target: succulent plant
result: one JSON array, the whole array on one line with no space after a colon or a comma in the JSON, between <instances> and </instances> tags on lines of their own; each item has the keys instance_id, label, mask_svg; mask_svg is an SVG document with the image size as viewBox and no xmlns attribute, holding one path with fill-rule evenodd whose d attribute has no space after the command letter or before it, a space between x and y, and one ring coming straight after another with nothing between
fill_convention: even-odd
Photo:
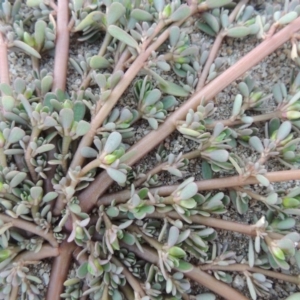
<instances>
[{"instance_id":1,"label":"succulent plant","mask_svg":"<svg viewBox=\"0 0 300 300\"><path fill-rule=\"evenodd\" d=\"M292 42L286 48L293 64L299 65L300 1L285 1L281 5L266 3L263 12L247 1L217 0L92 0L38 0L16 1L2 0L0 6L0 299L74 299L153 300L171 299L212 300L218 295L227 299L256 300L271 295L274 279L300 285L299 273L293 269L300 268L300 236L298 232L300 209L300 188L295 183L292 189L280 190L275 182L300 180L299 134L300 130L300 74L293 71L290 83L276 82L270 92L246 72L287 41ZM222 41L235 39L244 44L251 37L261 43L236 63L218 55ZM8 52L29 56L33 76L21 79L9 64ZM247 241L246 254L241 261L235 248L220 239L219 230L241 233ZM49 287L45 296L38 288L42 281L35 272L34 265L53 257ZM213 98L232 83L234 87L228 120L219 119L218 114L225 108ZM70 43L96 44L101 39L99 52L69 53ZM193 32L215 39L212 45L194 42ZM251 224L240 224L237 217L251 211ZM184 142L189 147L169 147L175 131L180 143ZM68 69L79 79L67 85ZM283 171L268 171L275 161ZM234 220L230 221L223 217L229 209ZM249 292L238 290L245 280ZM285 300L298 299L300 293L296 292ZM147 155L156 148L156 152L149 163ZM52 55L54 59L53 71L50 63ZM259 210L252 210L253 205L259 205ZM200 175L191 172L200 169ZM234 279L232 272L240 273ZM134 167L143 158L142 163Z\"/></svg>"}]
</instances>

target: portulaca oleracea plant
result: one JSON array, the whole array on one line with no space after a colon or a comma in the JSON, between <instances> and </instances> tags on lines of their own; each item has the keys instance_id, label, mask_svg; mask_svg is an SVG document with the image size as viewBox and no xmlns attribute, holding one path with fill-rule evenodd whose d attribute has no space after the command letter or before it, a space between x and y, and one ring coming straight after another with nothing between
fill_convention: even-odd
<instances>
[{"instance_id":1,"label":"portulaca oleracea plant","mask_svg":"<svg viewBox=\"0 0 300 300\"><path fill-rule=\"evenodd\" d=\"M0 5L0 249L0 299L48 299L154 300L173 299L207 300L218 299L238 300L274 299L274 281L290 283L297 286L287 300L299 300L300 237L299 233L300 189L295 180L300 180L300 84L299 59L300 1L283 0L281 4L265 3L261 8L246 0L68 0L1 0ZM270 95L259 86L247 72L285 43L292 66L290 83L275 82ZM231 64L218 54L223 43L234 38L244 44L250 38L259 42L248 54ZM30 82L10 71L9 56L11 52L29 57L33 76ZM215 96L232 83L236 88L229 119L217 119L217 112L226 109L214 101ZM233 246L222 243L221 232L237 232L247 241L246 255L240 260ZM50 280L45 294L37 287L43 283L34 271L36 263L52 262ZM189 151L173 154L165 142L174 131L189 145ZM69 49L80 44L99 45L98 53L70 54ZM193 43L190 36L195 33L212 40L212 45ZM188 168L191 161L201 167L201 180L197 181ZM144 166L145 159L153 149L155 153L155 167ZM71 71L81 80L76 90L67 80ZM233 217L251 213L251 224L241 223ZM274 182L292 181L293 187L282 191ZM137 127L145 128L143 137L138 139ZM270 162L279 166L281 171L270 171ZM239 153L240 148L252 154L247 158ZM166 175L178 185L166 185ZM54 57L53 71L46 63ZM223 218L229 209L231 219ZM260 210L252 210L255 201Z\"/></svg>"}]
</instances>

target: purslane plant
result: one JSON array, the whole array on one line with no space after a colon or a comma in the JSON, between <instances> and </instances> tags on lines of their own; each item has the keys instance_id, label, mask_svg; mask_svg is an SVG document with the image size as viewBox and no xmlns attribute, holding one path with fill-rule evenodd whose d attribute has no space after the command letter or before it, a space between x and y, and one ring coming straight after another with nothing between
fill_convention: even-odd
<instances>
[{"instance_id":1,"label":"purslane plant","mask_svg":"<svg viewBox=\"0 0 300 300\"><path fill-rule=\"evenodd\" d=\"M248 299L248 295L231 286L234 271L246 282L250 298L255 300L270 294L275 279L299 285L300 281L294 270L300 268L300 236L296 231L300 212L300 189L296 185L285 191L278 189L274 182L300 180L299 164L300 96L300 73L293 73L289 84L275 83L270 95L245 73L288 41L291 61L299 63L300 1L287 1L280 5L266 4L262 13L245 0L137 1L115 0L42 0L12 1L4 0L0 5L0 222L0 299L39 299L43 297L36 285L42 283L41 279L31 273L33 265L47 258L53 258L51 273L46 299L183 299L210 300L219 295L226 299ZM226 66L226 61L218 56L223 40L235 38L243 43L249 36L256 37L261 43L231 66ZM23 52L31 58L33 74L32 83L9 73L8 52L17 50ZM233 249L221 243L218 237L219 230L242 233L248 241L247 255L241 262ZM238 90L231 107L231 116L225 120L216 119L216 112L224 109L212 101L218 93L236 81ZM174 153L163 147L163 141L175 131L191 145L190 152ZM221 218L229 209L239 215L250 211L253 202L261 206L258 215L253 214L252 225ZM99 54L69 55L70 41L100 44ZM141 165L133 166L157 146L157 165L150 169ZM191 33L196 32L216 38L212 46L192 44ZM80 77L81 83L76 90L67 87L68 67ZM191 159L201 166L201 181L197 181L188 170ZM180 184L163 186L161 172L166 172ZM134 131L141 124L147 127L147 134L137 142ZM42 67L49 55L54 53L54 65L52 73ZM282 171L269 172L271 162L281 165ZM247 158L237 152L238 147L245 147L251 155ZM211 292L199 294L192 281ZM76 271L69 275L72 260L77 263ZM293 293L288 300L298 299L300 293ZM114 192L106 193L115 181ZM252 189L255 183L261 189Z\"/></svg>"}]
</instances>

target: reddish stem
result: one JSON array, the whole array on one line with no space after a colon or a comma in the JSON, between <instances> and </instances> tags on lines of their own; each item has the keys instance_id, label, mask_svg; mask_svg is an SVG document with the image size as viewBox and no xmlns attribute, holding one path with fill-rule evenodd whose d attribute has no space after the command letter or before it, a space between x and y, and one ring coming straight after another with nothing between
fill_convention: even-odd
<instances>
[{"instance_id":1,"label":"reddish stem","mask_svg":"<svg viewBox=\"0 0 300 300\"><path fill-rule=\"evenodd\" d=\"M7 44L5 40L2 32L0 32L0 82L3 83L10 84L9 73L8 57Z\"/></svg>"},{"instance_id":2,"label":"reddish stem","mask_svg":"<svg viewBox=\"0 0 300 300\"><path fill-rule=\"evenodd\" d=\"M288 41L291 36L300 29L300 18L298 18L288 25L269 39L268 39L263 42L235 64L225 71L215 79L198 92L197 92L177 110L160 126L158 130L152 132L129 149L134 155L125 163L132 165L141 159L150 151L159 144L176 129L176 121L184 119L189 109L196 109L203 98L208 100L212 98L238 78L248 70L254 66L267 56L272 53L280 46L287 41ZM103 172L97 176L88 189L86 189L79 195L82 211L86 212L90 211L97 201L96 199L103 194L112 182L106 172ZM131 65L137 67L136 64L142 62L138 59ZM84 137L81 144L84 145L88 144ZM91 133L91 136L87 137L91 142L93 137ZM161 37L159 37L155 43L158 43ZM82 158L78 157L80 163L82 162ZM130 82L132 79L130 73ZM164 32L162 36L166 33ZM109 102L108 100L105 104Z\"/></svg>"},{"instance_id":3,"label":"reddish stem","mask_svg":"<svg viewBox=\"0 0 300 300\"><path fill-rule=\"evenodd\" d=\"M64 241L60 247L60 255L55 258L52 264L50 280L47 293L46 299L56 300L60 299L60 295L63 291L63 282L66 280L72 258L72 253L76 247L76 243L69 243Z\"/></svg>"},{"instance_id":4,"label":"reddish stem","mask_svg":"<svg viewBox=\"0 0 300 300\"><path fill-rule=\"evenodd\" d=\"M232 177L212 179L208 180L203 180L195 182L197 185L199 191L204 191L216 189L225 189L235 187L250 185L259 183L255 177L251 177L244 179L239 176L232 176ZM290 170L286 171L269 172L264 175L271 182L279 182L293 180L300 180L300 174L299 170ZM128 201L130 197L130 191L128 190L119 192L106 195L99 198L97 204L98 206L103 205L110 205L113 199L118 203L120 203ZM149 189L152 194L158 193L161 196L168 196L174 192L179 185L170 185Z\"/></svg>"},{"instance_id":5,"label":"reddish stem","mask_svg":"<svg viewBox=\"0 0 300 300\"><path fill-rule=\"evenodd\" d=\"M300 284L300 279L298 276L294 276L281 273L277 271L276 272L264 269L257 267L250 267L249 265L243 264L232 264L230 265L225 266L217 265L207 265L199 266L201 270L205 271L212 270L226 271L230 271L235 272L233 271L242 272L249 271L254 273L258 273L274 278L288 282L298 285Z\"/></svg>"},{"instance_id":6,"label":"reddish stem","mask_svg":"<svg viewBox=\"0 0 300 300\"><path fill-rule=\"evenodd\" d=\"M59 248L54 248L51 246L46 244L44 245L43 245L39 252L36 253L31 251L27 251L23 252L17 256L14 260L14 262L23 261L40 261L43 259L53 257L57 257L59 254Z\"/></svg>"},{"instance_id":7,"label":"reddish stem","mask_svg":"<svg viewBox=\"0 0 300 300\"><path fill-rule=\"evenodd\" d=\"M211 291L220 295L225 299L232 300L234 299L239 300L249 300L237 291L232 288L228 285L222 282L217 280L213 277L198 268L194 267L191 271L184 273L185 276L195 281L201 285L211 290ZM153 264L157 264L159 260L157 253L152 249L148 247L143 246L143 252L140 251L136 246L132 246L122 243L122 247L127 248L127 249L143 259Z\"/></svg>"},{"instance_id":8,"label":"reddish stem","mask_svg":"<svg viewBox=\"0 0 300 300\"><path fill-rule=\"evenodd\" d=\"M63 0L58 0L57 15L56 41L55 59L54 66L54 76L52 90L54 93L58 88L65 92L67 75L67 70L69 54L69 41L70 39L68 26L69 20L69 1Z\"/></svg>"},{"instance_id":9,"label":"reddish stem","mask_svg":"<svg viewBox=\"0 0 300 300\"><path fill-rule=\"evenodd\" d=\"M70 165L71 170L72 169L83 164L84 158L81 154L82 147L91 145L97 130L101 125L112 109L133 80L135 79L138 73L144 65L145 62L152 53L154 51L169 37L170 32L170 28L168 28L143 52L137 57L125 74L123 78L112 91L110 95L92 121L90 130L81 140L77 150ZM63 209L64 205L62 197L59 197L56 203L56 206L54 210L54 215L59 214L62 209ZM184 19L175 23L174 25L180 26L185 20L196 12L197 12L197 6L191 7L190 15ZM111 184L112 181L108 181L109 185L107 187ZM86 189L86 191L91 189L92 184L89 189ZM69 179L69 176L66 177ZM102 185L102 179L101 182Z\"/></svg>"},{"instance_id":10,"label":"reddish stem","mask_svg":"<svg viewBox=\"0 0 300 300\"><path fill-rule=\"evenodd\" d=\"M8 216L4 214L0 213L0 218L3 222L8 223L8 222L12 224L12 227L16 227L30 232L41 237L46 240L50 243L52 247L58 247L58 244L51 231L46 232L48 233L43 232L43 230L37 227L37 225L31 222L20 219L16 219Z\"/></svg>"}]
</instances>

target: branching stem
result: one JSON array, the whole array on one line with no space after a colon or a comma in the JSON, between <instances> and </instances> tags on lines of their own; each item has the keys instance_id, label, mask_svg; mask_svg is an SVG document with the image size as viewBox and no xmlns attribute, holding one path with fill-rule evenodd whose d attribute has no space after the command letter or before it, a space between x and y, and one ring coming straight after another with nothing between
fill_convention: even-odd
<instances>
[{"instance_id":1,"label":"branching stem","mask_svg":"<svg viewBox=\"0 0 300 300\"><path fill-rule=\"evenodd\" d=\"M205 191L217 189L225 189L235 187L245 186L259 183L255 177L251 177L244 179L240 176L232 176L230 177L213 179L207 180L203 180L195 182L197 185L199 191ZM300 174L299 170L289 170L283 171L270 172L263 175L271 182L278 182L294 180L300 180ZM123 203L129 200L130 196L130 190L126 190L124 191L105 195L99 198L97 204L98 206L103 205L110 205L115 198L116 203ZM171 195L175 191L178 185L170 185L149 189L152 194L158 193L161 197Z\"/></svg>"},{"instance_id":2,"label":"branching stem","mask_svg":"<svg viewBox=\"0 0 300 300\"><path fill-rule=\"evenodd\" d=\"M19 289L19 285L14 285L16 286L12 286L12 291L11 289L9 300L17 300L18 296Z\"/></svg>"},{"instance_id":3,"label":"branching stem","mask_svg":"<svg viewBox=\"0 0 300 300\"><path fill-rule=\"evenodd\" d=\"M202 89L196 93L168 118L165 121L156 131L153 131L129 149L135 155L125 163L132 165L138 161L159 144L176 129L176 121L184 119L189 109L195 109L203 98L208 100L212 98L268 55L273 52L293 35L293 33L300 29L300 18L298 18L270 38L266 40L241 59L235 64L229 68ZM81 202L82 211L89 212L94 205L97 198L102 195L112 182L105 171L97 176L91 185L78 196ZM143 64L146 58L144 55L150 50L154 50L168 37L169 31L166 30L146 52L141 54L132 65L130 69L126 72L126 77L131 82L133 78L131 75L135 75L139 65ZM92 142L93 135L97 127L92 127L91 134L89 137L85 136L82 140L79 148ZM111 109L109 105L110 101L107 101L103 107L104 116L106 117L107 111ZM73 161L81 164L83 161L79 154L76 153ZM126 85L122 79L119 85L122 94ZM116 93L115 90L112 93L114 97ZM97 124L101 120L100 115ZM115 98L119 98L118 94Z\"/></svg>"},{"instance_id":4,"label":"branching stem","mask_svg":"<svg viewBox=\"0 0 300 300\"><path fill-rule=\"evenodd\" d=\"M252 117L253 121L253 123L267 121L272 119L273 118L282 118L282 113L278 110L275 111L270 113L254 116ZM236 120L232 121L231 119L226 119L228 120L219 120L207 125L206 127L209 129L213 129L214 127L217 123L221 123L225 126L229 127L242 124L244 123L240 120Z\"/></svg>"},{"instance_id":5,"label":"branching stem","mask_svg":"<svg viewBox=\"0 0 300 300\"><path fill-rule=\"evenodd\" d=\"M236 299L243 300L249 300L237 291L226 284L216 279L198 268L194 267L190 272L185 273L185 276L195 281L199 284L209 289L213 292L220 295L225 299L230 300ZM157 264L159 260L158 255L155 250L145 246L143 246L143 252L140 251L135 245L131 246L124 243L122 243L122 247L126 248L130 251L134 253L141 258L153 264Z\"/></svg>"},{"instance_id":6,"label":"branching stem","mask_svg":"<svg viewBox=\"0 0 300 300\"><path fill-rule=\"evenodd\" d=\"M0 82L10 85L9 72L8 57L7 44L4 37L2 32L0 32Z\"/></svg>"},{"instance_id":7,"label":"branching stem","mask_svg":"<svg viewBox=\"0 0 300 300\"><path fill-rule=\"evenodd\" d=\"M52 91L55 92L58 88L65 92L67 75L67 70L69 54L69 43L70 37L68 25L69 21L69 1L62 0L58 0L57 11L56 44L55 56L54 67L53 82Z\"/></svg>"},{"instance_id":8,"label":"branching stem","mask_svg":"<svg viewBox=\"0 0 300 300\"><path fill-rule=\"evenodd\" d=\"M43 259L53 257L57 257L59 254L60 253L59 248L55 248L47 244L44 244L41 249L36 253L32 251L26 251L19 254L14 260L14 262L23 261L40 261Z\"/></svg>"},{"instance_id":9,"label":"branching stem","mask_svg":"<svg viewBox=\"0 0 300 300\"><path fill-rule=\"evenodd\" d=\"M294 276L268 270L257 267L252 267L252 269L249 265L243 264L233 264L225 266L217 265L202 265L198 267L202 270L205 271L212 270L210 271L216 270L221 271L242 272L249 271L254 273L258 273L274 278L288 282L298 285L300 284L300 280L299 276Z\"/></svg>"},{"instance_id":10,"label":"branching stem","mask_svg":"<svg viewBox=\"0 0 300 300\"><path fill-rule=\"evenodd\" d=\"M42 230L38 228L36 224L21 219L17 219L13 218L1 213L0 215L0 219L4 222L11 222L13 227L16 227L25 230L34 234L40 236L46 240L50 243L52 247L58 247L58 244L51 231L48 231L48 233L43 232Z\"/></svg>"},{"instance_id":11,"label":"branching stem","mask_svg":"<svg viewBox=\"0 0 300 300\"><path fill-rule=\"evenodd\" d=\"M166 29L156 40L153 44L152 44L143 52L142 52L132 64L125 74L123 78L112 91L110 95L101 108L95 117L91 122L91 127L89 132L81 139L80 143L71 163L70 168L74 169L77 166L81 166L84 161L84 157L82 157L81 152L82 147L89 146L92 142L97 130L101 125L117 102L134 79L143 66L145 62L152 53L154 51L168 38L170 33L170 29ZM64 206L62 197L59 197L56 203L54 214L58 214ZM191 9L191 14L184 19L175 23L175 25L180 25L191 15L197 12L197 7L193 6ZM90 190L92 185L87 189Z\"/></svg>"},{"instance_id":12,"label":"branching stem","mask_svg":"<svg viewBox=\"0 0 300 300\"><path fill-rule=\"evenodd\" d=\"M76 244L72 242L73 243L69 243L65 241L60 245L59 251L60 249L60 255L55 258L52 264L51 272L50 281L48 288L46 299L60 299L60 295L62 292L63 288L63 284L62 284L66 279L69 269L72 257L72 253L76 248Z\"/></svg>"}]
</instances>

